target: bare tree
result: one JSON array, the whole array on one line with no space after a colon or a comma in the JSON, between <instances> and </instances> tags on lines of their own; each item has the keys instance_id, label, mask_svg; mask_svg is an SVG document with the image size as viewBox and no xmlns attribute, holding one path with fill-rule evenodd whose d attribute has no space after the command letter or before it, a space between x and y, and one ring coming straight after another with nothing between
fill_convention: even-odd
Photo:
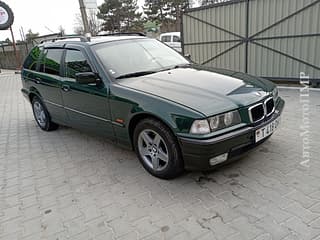
<instances>
[{"instance_id":1,"label":"bare tree","mask_svg":"<svg viewBox=\"0 0 320 240\"><path fill-rule=\"evenodd\" d=\"M58 29L59 32L61 36L64 36L65 34L65 30L61 24Z\"/></svg>"},{"instance_id":2,"label":"bare tree","mask_svg":"<svg viewBox=\"0 0 320 240\"><path fill-rule=\"evenodd\" d=\"M101 22L97 17L97 12L94 10L87 10L88 21L89 27L89 31L92 36L96 36L99 32L101 29ZM75 14L74 32L79 35L83 35L84 33L84 28L81 16L80 14Z\"/></svg>"}]
</instances>

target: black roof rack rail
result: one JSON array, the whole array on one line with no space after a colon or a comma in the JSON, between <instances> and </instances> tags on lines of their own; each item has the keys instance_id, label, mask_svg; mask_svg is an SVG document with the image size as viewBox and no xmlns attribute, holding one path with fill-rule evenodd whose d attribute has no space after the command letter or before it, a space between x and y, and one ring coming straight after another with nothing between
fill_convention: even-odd
<instances>
[{"instance_id":1,"label":"black roof rack rail","mask_svg":"<svg viewBox=\"0 0 320 240\"><path fill-rule=\"evenodd\" d=\"M96 35L98 36L141 36L145 37L146 35L144 33L140 32L120 32L118 33L101 34Z\"/></svg>"},{"instance_id":2,"label":"black roof rack rail","mask_svg":"<svg viewBox=\"0 0 320 240\"><path fill-rule=\"evenodd\" d=\"M90 40L87 37L83 36L78 36L75 35L71 36L67 36L59 37L51 38L43 40L40 42L41 44L47 42L54 42L58 40L74 39L80 39L81 42L87 42Z\"/></svg>"}]
</instances>

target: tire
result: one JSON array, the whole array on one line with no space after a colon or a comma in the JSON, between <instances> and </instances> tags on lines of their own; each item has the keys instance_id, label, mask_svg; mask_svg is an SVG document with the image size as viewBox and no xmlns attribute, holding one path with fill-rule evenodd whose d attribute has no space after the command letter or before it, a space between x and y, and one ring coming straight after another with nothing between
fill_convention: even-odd
<instances>
[{"instance_id":1,"label":"tire","mask_svg":"<svg viewBox=\"0 0 320 240\"><path fill-rule=\"evenodd\" d=\"M5 3L0 1L0 7L3 8L8 15L8 20L4 23L0 24L0 30L5 30L9 28L13 23L14 19L14 15L10 7Z\"/></svg>"},{"instance_id":2,"label":"tire","mask_svg":"<svg viewBox=\"0 0 320 240\"><path fill-rule=\"evenodd\" d=\"M172 179L177 177L184 171L184 166L180 151L180 148L177 141L175 137L172 133L169 128L159 121L151 118L147 118L140 121L136 126L134 130L133 139L134 149L141 163L146 170L152 175L159 178L164 179Z\"/></svg>"},{"instance_id":3,"label":"tire","mask_svg":"<svg viewBox=\"0 0 320 240\"><path fill-rule=\"evenodd\" d=\"M38 125L42 130L47 131L51 131L56 130L59 126L59 125L51 121L51 119L50 115L42 101L41 101L39 97L35 96L32 100L32 106L34 117Z\"/></svg>"}]
</instances>

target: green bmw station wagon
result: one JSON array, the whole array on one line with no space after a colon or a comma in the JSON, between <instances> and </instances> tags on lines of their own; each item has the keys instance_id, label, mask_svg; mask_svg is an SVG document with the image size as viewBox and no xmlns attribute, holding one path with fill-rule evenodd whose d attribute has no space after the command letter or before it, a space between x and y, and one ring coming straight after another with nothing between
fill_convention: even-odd
<instances>
[{"instance_id":1,"label":"green bmw station wagon","mask_svg":"<svg viewBox=\"0 0 320 240\"><path fill-rule=\"evenodd\" d=\"M166 179L177 177L184 169L193 170L207 170L230 161L265 141L277 128L285 102L279 97L277 87L268 80L233 71L209 68L192 63L177 52L161 42L138 35L120 35L118 36L103 36L87 39L83 37L61 39L53 39L36 46L25 60L22 71L23 94L31 103L35 119L39 127L45 131L55 130L60 125L70 126L81 130L100 135L135 151L144 168L154 176Z\"/></svg>"}]
</instances>

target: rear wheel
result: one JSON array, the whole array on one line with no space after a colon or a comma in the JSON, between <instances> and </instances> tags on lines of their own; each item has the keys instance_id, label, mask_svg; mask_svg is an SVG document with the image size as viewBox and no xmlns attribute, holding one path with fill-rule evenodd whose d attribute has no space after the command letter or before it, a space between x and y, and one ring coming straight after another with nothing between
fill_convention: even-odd
<instances>
[{"instance_id":1,"label":"rear wheel","mask_svg":"<svg viewBox=\"0 0 320 240\"><path fill-rule=\"evenodd\" d=\"M170 129L159 121L154 119L149 118L145 119L138 123L134 131L134 145L135 151L140 161L146 170L153 175L159 178L166 179L171 179L176 177L180 175L183 171L183 161L181 157L180 150L179 146L174 135L171 133Z\"/></svg>"},{"instance_id":2,"label":"rear wheel","mask_svg":"<svg viewBox=\"0 0 320 240\"><path fill-rule=\"evenodd\" d=\"M59 127L58 126L56 123L52 122L48 111L47 110L45 106L39 98L35 96L32 100L32 106L34 117L38 125L41 129L45 131L50 131L55 130Z\"/></svg>"}]
</instances>

